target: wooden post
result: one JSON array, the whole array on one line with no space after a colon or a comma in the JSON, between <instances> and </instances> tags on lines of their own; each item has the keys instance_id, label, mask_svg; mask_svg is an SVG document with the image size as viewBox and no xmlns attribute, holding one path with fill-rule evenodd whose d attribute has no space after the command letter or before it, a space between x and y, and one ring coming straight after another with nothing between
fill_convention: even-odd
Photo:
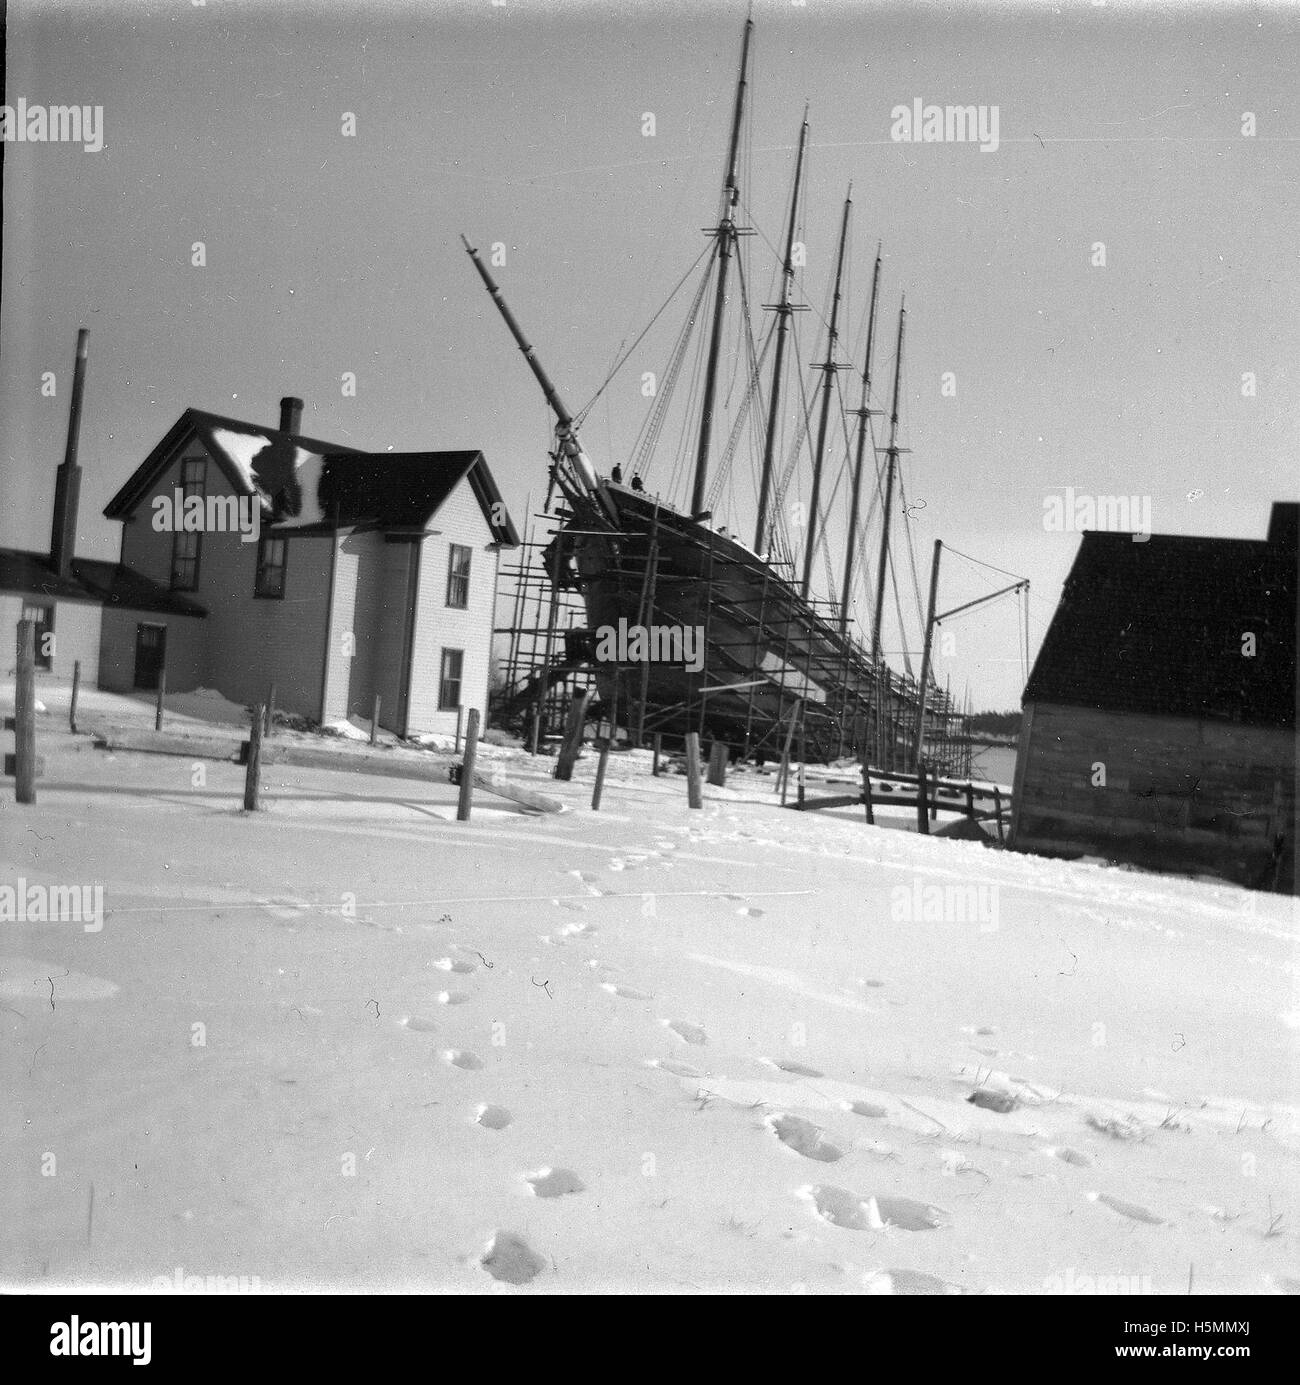
<instances>
[{"instance_id":1,"label":"wooden post","mask_svg":"<svg viewBox=\"0 0 1300 1385\"><path fill-rule=\"evenodd\" d=\"M535 756L539 753L541 721L542 717L541 697L532 717L530 753Z\"/></svg>"},{"instance_id":2,"label":"wooden post","mask_svg":"<svg viewBox=\"0 0 1300 1385\"><path fill-rule=\"evenodd\" d=\"M378 693L374 695L369 742L371 747L376 746L381 706L381 697Z\"/></svg>"},{"instance_id":3,"label":"wooden post","mask_svg":"<svg viewBox=\"0 0 1300 1385\"><path fill-rule=\"evenodd\" d=\"M260 765L260 757L264 723L264 708L256 705L252 710L244 795L244 807L246 811L259 811Z\"/></svg>"},{"instance_id":4,"label":"wooden post","mask_svg":"<svg viewBox=\"0 0 1300 1385\"><path fill-rule=\"evenodd\" d=\"M72 734L77 734L77 727L76 718L81 669L80 660L74 661L73 680L69 713L69 726Z\"/></svg>"},{"instance_id":5,"label":"wooden post","mask_svg":"<svg viewBox=\"0 0 1300 1385\"><path fill-rule=\"evenodd\" d=\"M968 782L965 789L966 807L966 815L969 820L974 821L975 817L974 796L973 784Z\"/></svg>"},{"instance_id":6,"label":"wooden post","mask_svg":"<svg viewBox=\"0 0 1300 1385\"><path fill-rule=\"evenodd\" d=\"M457 705L457 720L455 736L454 749L454 754L460 754L462 737L463 715L464 710L462 705Z\"/></svg>"},{"instance_id":7,"label":"wooden post","mask_svg":"<svg viewBox=\"0 0 1300 1385\"><path fill-rule=\"evenodd\" d=\"M465 739L464 756L462 762L457 817L458 821L468 821L471 815L480 714L477 709L470 708Z\"/></svg>"},{"instance_id":8,"label":"wooden post","mask_svg":"<svg viewBox=\"0 0 1300 1385\"><path fill-rule=\"evenodd\" d=\"M268 739L273 735L273 720L276 701L277 686L273 681L269 687L265 712L264 731L264 737Z\"/></svg>"},{"instance_id":9,"label":"wooden post","mask_svg":"<svg viewBox=\"0 0 1300 1385\"><path fill-rule=\"evenodd\" d=\"M164 660L159 670L156 694L155 725L155 732L161 731L163 726L164 704L166 685L166 674L165 651L164 652Z\"/></svg>"},{"instance_id":10,"label":"wooden post","mask_svg":"<svg viewBox=\"0 0 1300 1385\"><path fill-rule=\"evenodd\" d=\"M660 773L660 759L662 748L662 733L655 733L653 739L652 776L657 777Z\"/></svg>"},{"instance_id":11,"label":"wooden post","mask_svg":"<svg viewBox=\"0 0 1300 1385\"><path fill-rule=\"evenodd\" d=\"M995 785L994 788L994 796L997 824L998 836L1000 844L1005 844L1002 810L1002 802L999 788Z\"/></svg>"},{"instance_id":12,"label":"wooden post","mask_svg":"<svg viewBox=\"0 0 1300 1385\"><path fill-rule=\"evenodd\" d=\"M874 809L870 768L864 761L863 768L863 784L867 823L874 826Z\"/></svg>"},{"instance_id":13,"label":"wooden post","mask_svg":"<svg viewBox=\"0 0 1300 1385\"><path fill-rule=\"evenodd\" d=\"M781 804L785 807L788 782L790 757L792 742L800 707L800 703L797 699L792 707L790 724L786 736L783 748L780 768L778 774L778 786L781 797Z\"/></svg>"},{"instance_id":14,"label":"wooden post","mask_svg":"<svg viewBox=\"0 0 1300 1385\"><path fill-rule=\"evenodd\" d=\"M917 800L918 832L929 835L929 829L928 792L926 766L925 761L921 760L917 767L918 780L917 789Z\"/></svg>"},{"instance_id":15,"label":"wooden post","mask_svg":"<svg viewBox=\"0 0 1300 1385\"><path fill-rule=\"evenodd\" d=\"M590 696L590 690L585 690L574 697L570 705L564 740L562 744L555 769L555 777L562 781L570 781L582 744L587 704Z\"/></svg>"},{"instance_id":16,"label":"wooden post","mask_svg":"<svg viewBox=\"0 0 1300 1385\"><path fill-rule=\"evenodd\" d=\"M702 796L699 733L695 731L687 732L685 740L687 781L688 785L688 806L692 809L702 809Z\"/></svg>"},{"instance_id":17,"label":"wooden post","mask_svg":"<svg viewBox=\"0 0 1300 1385\"><path fill-rule=\"evenodd\" d=\"M610 740L602 740L599 755L591 805L593 811L599 811L610 748Z\"/></svg>"},{"instance_id":18,"label":"wooden post","mask_svg":"<svg viewBox=\"0 0 1300 1385\"><path fill-rule=\"evenodd\" d=\"M36 766L35 722L35 620L19 620L17 628L17 674L15 692L15 798L19 804L33 804L36 800L35 782Z\"/></svg>"},{"instance_id":19,"label":"wooden post","mask_svg":"<svg viewBox=\"0 0 1300 1385\"><path fill-rule=\"evenodd\" d=\"M805 805L805 765L802 760L798 766L797 781L797 806L799 810L803 810Z\"/></svg>"},{"instance_id":20,"label":"wooden post","mask_svg":"<svg viewBox=\"0 0 1300 1385\"><path fill-rule=\"evenodd\" d=\"M708 784L715 786L725 786L727 765L729 760L729 748L727 744L715 741L711 747L708 774Z\"/></svg>"},{"instance_id":21,"label":"wooden post","mask_svg":"<svg viewBox=\"0 0 1300 1385\"><path fill-rule=\"evenodd\" d=\"M940 539L934 541L927 619L924 634L922 660L918 692L918 701L914 758L919 768L924 751L924 740L926 721L928 682L930 673L932 637L936 618L936 598L942 547Z\"/></svg>"}]
</instances>

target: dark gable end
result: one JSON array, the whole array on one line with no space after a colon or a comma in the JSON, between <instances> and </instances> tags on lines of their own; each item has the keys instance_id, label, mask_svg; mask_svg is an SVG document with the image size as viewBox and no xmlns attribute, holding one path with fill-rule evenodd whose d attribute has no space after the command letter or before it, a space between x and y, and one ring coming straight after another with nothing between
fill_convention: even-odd
<instances>
[{"instance_id":1,"label":"dark gable end","mask_svg":"<svg viewBox=\"0 0 1300 1385\"><path fill-rule=\"evenodd\" d=\"M1295 726L1297 554L1283 523L1276 542L1156 535L1140 543L1127 534L1086 531L1024 694L1024 703L1056 703L1111 711L1225 720L1280 727ZM1255 657L1242 654L1246 634L1255 635Z\"/></svg>"}]
</instances>

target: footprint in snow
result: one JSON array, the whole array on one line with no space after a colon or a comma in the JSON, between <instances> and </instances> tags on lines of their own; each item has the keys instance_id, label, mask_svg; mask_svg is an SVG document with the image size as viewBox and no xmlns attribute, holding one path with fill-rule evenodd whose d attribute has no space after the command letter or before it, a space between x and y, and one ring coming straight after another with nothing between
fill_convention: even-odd
<instances>
[{"instance_id":1,"label":"footprint in snow","mask_svg":"<svg viewBox=\"0 0 1300 1385\"><path fill-rule=\"evenodd\" d=\"M660 1069L678 1077L689 1078L699 1078L705 1076L702 1071L690 1065L670 1059L652 1059L647 1061L647 1066Z\"/></svg>"},{"instance_id":2,"label":"footprint in snow","mask_svg":"<svg viewBox=\"0 0 1300 1385\"><path fill-rule=\"evenodd\" d=\"M785 1114L770 1116L765 1123L783 1144L804 1157L821 1162L836 1162L844 1156L845 1151L826 1137L826 1132L812 1122L801 1117Z\"/></svg>"},{"instance_id":3,"label":"footprint in snow","mask_svg":"<svg viewBox=\"0 0 1300 1385\"><path fill-rule=\"evenodd\" d=\"M434 967L443 971L465 975L474 973L477 969L474 964L467 961L457 960L448 957L444 957L432 963Z\"/></svg>"},{"instance_id":4,"label":"footprint in snow","mask_svg":"<svg viewBox=\"0 0 1300 1385\"><path fill-rule=\"evenodd\" d=\"M655 999L653 995L631 987L609 982L602 982L601 988L611 994L621 998L642 1001L647 1001Z\"/></svg>"},{"instance_id":5,"label":"footprint in snow","mask_svg":"<svg viewBox=\"0 0 1300 1385\"><path fill-rule=\"evenodd\" d=\"M1103 1193L1090 1192L1086 1195L1090 1201L1100 1202L1116 1213L1131 1220L1151 1225L1165 1225L1164 1220L1147 1209L1139 1205L1115 1198Z\"/></svg>"},{"instance_id":6,"label":"footprint in snow","mask_svg":"<svg viewBox=\"0 0 1300 1385\"><path fill-rule=\"evenodd\" d=\"M1086 1154L1069 1147L1045 1147L1042 1152L1069 1164L1080 1167L1092 1167L1092 1161Z\"/></svg>"},{"instance_id":7,"label":"footprint in snow","mask_svg":"<svg viewBox=\"0 0 1300 1385\"><path fill-rule=\"evenodd\" d=\"M702 1046L707 1043L707 1034L703 1027L694 1023L677 1019L661 1019L660 1023L676 1034L688 1044Z\"/></svg>"},{"instance_id":8,"label":"footprint in snow","mask_svg":"<svg viewBox=\"0 0 1300 1385\"><path fill-rule=\"evenodd\" d=\"M911 1269L891 1269L880 1271L871 1271L863 1275L862 1282L868 1294L875 1295L961 1295L962 1288L929 1274Z\"/></svg>"},{"instance_id":9,"label":"footprint in snow","mask_svg":"<svg viewBox=\"0 0 1300 1385\"><path fill-rule=\"evenodd\" d=\"M763 1057L759 1061L779 1071L793 1075L814 1078L821 1078L825 1076L823 1072L814 1068L792 1060L784 1060L774 1059Z\"/></svg>"},{"instance_id":10,"label":"footprint in snow","mask_svg":"<svg viewBox=\"0 0 1300 1385\"><path fill-rule=\"evenodd\" d=\"M468 993L457 991L441 991L437 997L438 1004L447 1005L459 1005L467 1002L472 998Z\"/></svg>"},{"instance_id":11,"label":"footprint in snow","mask_svg":"<svg viewBox=\"0 0 1300 1385\"><path fill-rule=\"evenodd\" d=\"M1019 1098L1012 1093L979 1089L968 1096L966 1101L979 1107L1001 1114L1007 1114L1017 1109L1021 1104Z\"/></svg>"},{"instance_id":12,"label":"footprint in snow","mask_svg":"<svg viewBox=\"0 0 1300 1385\"><path fill-rule=\"evenodd\" d=\"M736 910L736 913L741 916L752 917L756 918L763 917L765 913L763 909L752 906L744 906Z\"/></svg>"},{"instance_id":13,"label":"footprint in snow","mask_svg":"<svg viewBox=\"0 0 1300 1385\"><path fill-rule=\"evenodd\" d=\"M834 1225L851 1230L881 1230L890 1227L912 1232L940 1229L952 1225L949 1214L929 1204L907 1198L878 1196L862 1198L842 1188L824 1185L800 1190L799 1195L811 1201L817 1214Z\"/></svg>"},{"instance_id":14,"label":"footprint in snow","mask_svg":"<svg viewBox=\"0 0 1300 1385\"><path fill-rule=\"evenodd\" d=\"M443 1059L447 1064L463 1070L481 1070L484 1062L469 1050L448 1050L443 1053Z\"/></svg>"},{"instance_id":15,"label":"footprint in snow","mask_svg":"<svg viewBox=\"0 0 1300 1385\"><path fill-rule=\"evenodd\" d=\"M495 1279L502 1282L519 1285L528 1283L546 1268L546 1261L530 1247L521 1235L506 1231L496 1231L479 1263Z\"/></svg>"},{"instance_id":16,"label":"footprint in snow","mask_svg":"<svg viewBox=\"0 0 1300 1385\"><path fill-rule=\"evenodd\" d=\"M477 1108L475 1119L476 1123L492 1130L502 1130L509 1126L513 1120L511 1113L506 1108L497 1105L483 1104Z\"/></svg>"},{"instance_id":17,"label":"footprint in snow","mask_svg":"<svg viewBox=\"0 0 1300 1385\"><path fill-rule=\"evenodd\" d=\"M886 1108L873 1103L859 1100L842 1102L842 1109L857 1115L864 1117L880 1119L884 1118L889 1114Z\"/></svg>"},{"instance_id":18,"label":"footprint in snow","mask_svg":"<svg viewBox=\"0 0 1300 1385\"><path fill-rule=\"evenodd\" d=\"M552 1198L579 1193L585 1190L585 1186L573 1170L546 1167L533 1174L524 1175L525 1181L530 1185L534 1195L544 1198Z\"/></svg>"},{"instance_id":19,"label":"footprint in snow","mask_svg":"<svg viewBox=\"0 0 1300 1385\"><path fill-rule=\"evenodd\" d=\"M438 1025L430 1019L417 1015L411 1015L403 1018L400 1022L402 1026L415 1032L425 1033L436 1032Z\"/></svg>"}]
</instances>

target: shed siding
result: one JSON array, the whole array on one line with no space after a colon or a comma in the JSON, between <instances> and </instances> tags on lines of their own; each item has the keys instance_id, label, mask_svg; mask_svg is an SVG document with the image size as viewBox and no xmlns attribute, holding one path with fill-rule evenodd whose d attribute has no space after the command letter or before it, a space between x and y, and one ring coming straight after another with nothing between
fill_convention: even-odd
<instances>
[{"instance_id":1,"label":"shed siding","mask_svg":"<svg viewBox=\"0 0 1300 1385\"><path fill-rule=\"evenodd\" d=\"M1046 702L1029 703L1018 752L1016 797L1011 842L1015 849L1057 855L1095 854L1150 867L1203 871L1245 884L1262 884L1271 863L1274 835L1287 835L1289 861L1282 884L1293 879L1296 802L1296 737L1293 729L1210 720L1103 711ZM1104 784L1093 784L1104 770Z\"/></svg>"}]
</instances>

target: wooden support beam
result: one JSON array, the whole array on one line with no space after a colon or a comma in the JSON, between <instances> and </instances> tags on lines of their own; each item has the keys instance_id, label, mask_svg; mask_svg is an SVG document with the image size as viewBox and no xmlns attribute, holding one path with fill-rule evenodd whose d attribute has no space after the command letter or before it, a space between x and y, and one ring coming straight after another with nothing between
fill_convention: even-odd
<instances>
[{"instance_id":1,"label":"wooden support beam","mask_svg":"<svg viewBox=\"0 0 1300 1385\"><path fill-rule=\"evenodd\" d=\"M163 661L159 669L156 693L155 722L155 731L161 731L163 726L165 692L166 688L166 653L164 645L164 654Z\"/></svg>"},{"instance_id":2,"label":"wooden support beam","mask_svg":"<svg viewBox=\"0 0 1300 1385\"><path fill-rule=\"evenodd\" d=\"M77 734L77 724L76 719L81 670L81 665L78 659L74 664L73 679L69 712L69 727L72 734Z\"/></svg>"},{"instance_id":3,"label":"wooden support beam","mask_svg":"<svg viewBox=\"0 0 1300 1385\"><path fill-rule=\"evenodd\" d=\"M369 743L372 747L376 745L379 726L379 720L382 700L380 694L375 694L373 701L371 723L369 737Z\"/></svg>"},{"instance_id":4,"label":"wooden support beam","mask_svg":"<svg viewBox=\"0 0 1300 1385\"><path fill-rule=\"evenodd\" d=\"M652 776L657 777L660 773L660 760L662 749L662 733L655 733L653 739Z\"/></svg>"},{"instance_id":5,"label":"wooden support beam","mask_svg":"<svg viewBox=\"0 0 1300 1385\"><path fill-rule=\"evenodd\" d=\"M701 809L703 805L702 792L699 735L698 731L691 731L686 734L685 742L688 797L688 806L692 809Z\"/></svg>"},{"instance_id":6,"label":"wooden support beam","mask_svg":"<svg viewBox=\"0 0 1300 1385\"><path fill-rule=\"evenodd\" d=\"M3 776L9 778L16 778L17 758L16 754L6 752L3 756ZM45 777L45 757L37 753L34 764L33 778L38 779Z\"/></svg>"},{"instance_id":7,"label":"wooden support beam","mask_svg":"<svg viewBox=\"0 0 1300 1385\"><path fill-rule=\"evenodd\" d=\"M24 619L19 621L17 628L17 671L15 691L15 749L13 771L16 801L21 804L34 804L36 800L35 779L37 774L35 724L35 643L36 621Z\"/></svg>"},{"instance_id":8,"label":"wooden support beam","mask_svg":"<svg viewBox=\"0 0 1300 1385\"><path fill-rule=\"evenodd\" d=\"M729 760L729 748L726 743L714 741L711 747L708 772L708 784L719 787L725 786L726 780L726 772Z\"/></svg>"},{"instance_id":9,"label":"wooden support beam","mask_svg":"<svg viewBox=\"0 0 1300 1385\"><path fill-rule=\"evenodd\" d=\"M924 760L920 760L917 767L918 783L917 800L918 832L929 835L929 797L926 767Z\"/></svg>"},{"instance_id":10,"label":"wooden support beam","mask_svg":"<svg viewBox=\"0 0 1300 1385\"><path fill-rule=\"evenodd\" d=\"M606 739L601 742L591 805L593 811L599 811L610 749L610 742Z\"/></svg>"},{"instance_id":11,"label":"wooden support beam","mask_svg":"<svg viewBox=\"0 0 1300 1385\"><path fill-rule=\"evenodd\" d=\"M582 746L586 709L590 694L590 690L585 690L575 696L570 705L564 740L558 757L554 777L565 782L571 780L574 767Z\"/></svg>"},{"instance_id":12,"label":"wooden support beam","mask_svg":"<svg viewBox=\"0 0 1300 1385\"><path fill-rule=\"evenodd\" d=\"M479 735L480 712L472 707L469 713L465 742L464 755L461 768L457 817L458 821L468 821L471 815L473 795L475 784L475 765Z\"/></svg>"},{"instance_id":13,"label":"wooden support beam","mask_svg":"<svg viewBox=\"0 0 1300 1385\"><path fill-rule=\"evenodd\" d=\"M261 754L264 723L264 708L256 705L252 710L248 748L244 795L244 810L249 811L259 811Z\"/></svg>"}]
</instances>

